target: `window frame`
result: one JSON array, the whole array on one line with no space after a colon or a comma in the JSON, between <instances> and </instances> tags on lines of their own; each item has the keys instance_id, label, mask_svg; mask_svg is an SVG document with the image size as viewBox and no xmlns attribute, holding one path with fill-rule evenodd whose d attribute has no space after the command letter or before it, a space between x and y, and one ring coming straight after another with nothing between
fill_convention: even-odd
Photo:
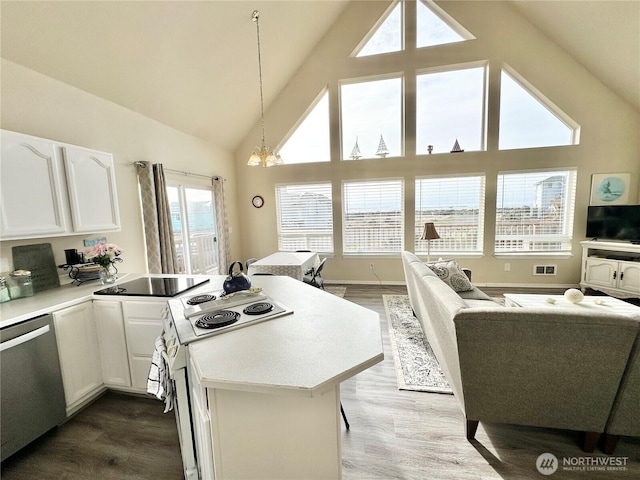
<instances>
[{"instance_id":1,"label":"window frame","mask_svg":"<svg viewBox=\"0 0 640 480\"><path fill-rule=\"evenodd\" d=\"M498 171L496 177L496 193L494 239L493 249L495 257L529 257L542 256L571 257L574 237L573 232L575 225L575 206L577 198L577 185L578 167L559 167L557 168L547 168L520 170L512 170ZM504 194L504 180L502 190L499 189L500 176L514 175L538 174L543 173L551 175L558 174L568 174L568 180L565 186L565 198L571 198L571 204L567 205L563 215L562 234L548 234L532 236L526 236L518 233L510 237L498 234L499 223L498 218L500 209L499 204L501 193ZM537 249L533 250L512 249L508 250L498 250L497 245L499 241L516 239L543 242L559 242L568 246L564 249L552 250Z\"/></svg>"},{"instance_id":2,"label":"window frame","mask_svg":"<svg viewBox=\"0 0 640 480\"><path fill-rule=\"evenodd\" d=\"M389 178L353 179L341 180L341 195L342 205L341 209L342 247L343 257L389 256L399 256L404 249L405 242L406 220L405 222L406 207L405 203L406 195L405 179L402 177L393 177ZM358 252L347 250L346 245L347 233L350 229L346 226L347 218L346 205L347 207L345 188L346 184L368 184L381 183L384 182L399 182L400 190L400 198L395 200L399 200L400 210L398 217L400 221L400 225L397 232L400 242L396 250L385 251L381 250L369 249Z\"/></svg>"},{"instance_id":3,"label":"window frame","mask_svg":"<svg viewBox=\"0 0 640 480\"><path fill-rule=\"evenodd\" d=\"M284 165L303 165L312 164L331 163L331 152L331 95L328 87L326 84L312 101L304 112L300 116L288 132L278 144L276 150L280 153L282 153L282 149L287 143L297 132L300 126L306 121L309 116L319 105L325 96L327 97L327 123L326 127L328 131L328 146L327 144L328 155L326 160L322 160L311 162L294 162L288 161L286 156L283 156Z\"/></svg>"},{"instance_id":4,"label":"window frame","mask_svg":"<svg viewBox=\"0 0 640 480\"><path fill-rule=\"evenodd\" d=\"M419 217L418 213L420 192L420 187L419 183L424 180L449 179L459 178L462 179L480 179L478 206L478 223L476 248L468 250L440 249L439 251L437 243L432 242L429 249L431 254L451 256L482 256L484 253L484 247L486 216L486 172L472 173L446 174L419 176L415 176L414 205L414 250L417 255L427 255L426 242L422 241L425 247L423 251L420 239L425 221L433 221L439 234L442 238L446 238L446 224L439 224L436 217Z\"/></svg>"},{"instance_id":5,"label":"window frame","mask_svg":"<svg viewBox=\"0 0 640 480\"><path fill-rule=\"evenodd\" d=\"M379 160L405 158L406 130L405 120L406 112L406 80L404 71L394 71L389 73L344 79L338 80L338 103L339 137L339 159L346 162ZM343 144L344 136L343 128L344 124L343 109L343 97L342 86L347 85L387 80L400 79L400 90L399 94L400 100L400 110L399 114L400 128L400 155L381 158L373 157L362 157L357 160L348 158L344 158Z\"/></svg>"},{"instance_id":6,"label":"window frame","mask_svg":"<svg viewBox=\"0 0 640 480\"><path fill-rule=\"evenodd\" d=\"M429 155L428 151L426 152L419 152L419 147L420 143L418 139L419 124L418 119L418 77L424 75L453 72L463 70L469 70L479 68L483 68L482 83L480 134L480 146L478 150L468 150L471 152L486 152L488 149L488 120L489 98L489 86L490 64L489 60L481 60L476 61L416 69L414 72L415 90L415 134L414 138L415 146L415 156ZM434 152L434 154L449 154L450 150L446 152Z\"/></svg>"},{"instance_id":7,"label":"window frame","mask_svg":"<svg viewBox=\"0 0 640 480\"><path fill-rule=\"evenodd\" d=\"M325 181L323 182L313 182L277 183L274 187L276 211L276 223L278 247L278 251L293 251L300 248L291 249L285 248L282 240L287 234L282 232L282 225L283 219L282 217L280 188L286 187L309 186L329 186L329 194L331 219L330 226L330 236L331 250L326 250L311 248L321 254L330 256L335 254L335 224L333 212L333 186L331 181ZM309 234L302 233L298 234L288 234L293 237L304 236L306 243L305 249L309 248L309 238L314 237L326 236L326 234Z\"/></svg>"},{"instance_id":8,"label":"window frame","mask_svg":"<svg viewBox=\"0 0 640 480\"><path fill-rule=\"evenodd\" d=\"M527 146L504 148L499 146L503 131L501 127L502 121L502 106L503 88L501 80L499 92L500 100L500 113L497 128L498 139L496 147L498 151L506 151L543 148L566 147L574 146L580 144L581 126L530 82L507 63L503 63L502 67L499 75L506 74L513 82L519 86L543 107L546 109L571 131L571 139L570 143L566 144L531 146Z\"/></svg>"}]
</instances>

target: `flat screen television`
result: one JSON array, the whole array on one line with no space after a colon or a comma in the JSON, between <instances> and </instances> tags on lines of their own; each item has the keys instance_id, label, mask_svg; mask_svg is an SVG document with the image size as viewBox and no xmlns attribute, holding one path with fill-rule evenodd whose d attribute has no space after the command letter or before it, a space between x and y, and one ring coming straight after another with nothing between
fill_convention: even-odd
<instances>
[{"instance_id":1,"label":"flat screen television","mask_svg":"<svg viewBox=\"0 0 640 480\"><path fill-rule=\"evenodd\" d=\"M629 241L632 243L640 243L640 205L612 205L608 206L589 206L588 211L586 233L586 237L591 238Z\"/></svg>"}]
</instances>

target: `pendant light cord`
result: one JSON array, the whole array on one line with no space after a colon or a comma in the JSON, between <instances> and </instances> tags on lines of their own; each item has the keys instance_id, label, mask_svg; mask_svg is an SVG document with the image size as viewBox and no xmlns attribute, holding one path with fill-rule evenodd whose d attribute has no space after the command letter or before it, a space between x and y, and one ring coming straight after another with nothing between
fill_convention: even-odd
<instances>
[{"instance_id":1,"label":"pendant light cord","mask_svg":"<svg viewBox=\"0 0 640 480\"><path fill-rule=\"evenodd\" d=\"M252 20L256 23L257 41L258 53L259 75L260 94L261 108L261 117L262 139L262 147L264 150L265 144L265 132L264 109L263 86L262 74L261 59L260 30L259 29L259 11L255 10L252 15Z\"/></svg>"}]
</instances>

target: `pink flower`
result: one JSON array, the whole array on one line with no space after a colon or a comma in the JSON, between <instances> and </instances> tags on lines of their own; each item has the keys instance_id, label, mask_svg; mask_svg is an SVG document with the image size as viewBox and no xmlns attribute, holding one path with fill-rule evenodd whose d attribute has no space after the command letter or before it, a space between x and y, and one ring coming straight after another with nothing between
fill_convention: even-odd
<instances>
[{"instance_id":1,"label":"pink flower","mask_svg":"<svg viewBox=\"0 0 640 480\"><path fill-rule=\"evenodd\" d=\"M107 244L104 242L100 242L92 248L85 251L86 258L104 267L107 267L116 261L122 261L119 259L115 259L122 254L123 250L115 244Z\"/></svg>"}]
</instances>

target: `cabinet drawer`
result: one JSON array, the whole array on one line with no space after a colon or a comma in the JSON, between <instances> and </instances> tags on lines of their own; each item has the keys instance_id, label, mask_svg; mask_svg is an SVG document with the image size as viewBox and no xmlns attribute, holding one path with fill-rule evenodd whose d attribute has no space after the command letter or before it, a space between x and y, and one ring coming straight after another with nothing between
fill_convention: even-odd
<instances>
[{"instance_id":1,"label":"cabinet drawer","mask_svg":"<svg viewBox=\"0 0 640 480\"><path fill-rule=\"evenodd\" d=\"M133 320L141 320L145 319L150 320L156 320L161 321L166 314L167 302L165 301L150 301L146 302L142 301L125 301L123 304L123 310L126 321Z\"/></svg>"}]
</instances>

